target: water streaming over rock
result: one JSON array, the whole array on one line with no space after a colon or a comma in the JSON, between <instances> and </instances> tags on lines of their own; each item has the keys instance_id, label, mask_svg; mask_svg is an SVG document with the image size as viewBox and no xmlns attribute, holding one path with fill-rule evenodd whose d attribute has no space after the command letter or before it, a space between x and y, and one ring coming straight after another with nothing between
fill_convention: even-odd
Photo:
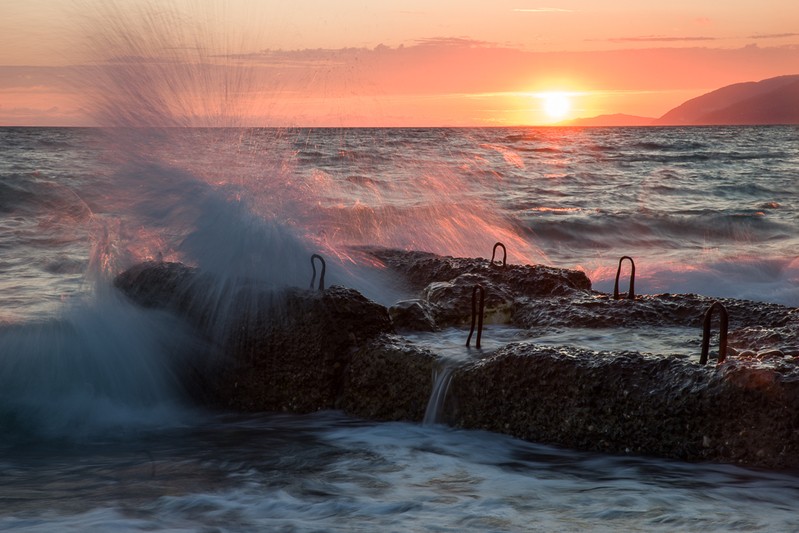
<instances>
[{"instance_id":1,"label":"water streaming over rock","mask_svg":"<svg viewBox=\"0 0 799 533\"><path fill-rule=\"evenodd\" d=\"M433 382L433 386L429 402L425 411L423 422L424 425L436 424L441 422L441 413L443 406L455 367L450 364L445 364L436 371Z\"/></svg>"}]
</instances>

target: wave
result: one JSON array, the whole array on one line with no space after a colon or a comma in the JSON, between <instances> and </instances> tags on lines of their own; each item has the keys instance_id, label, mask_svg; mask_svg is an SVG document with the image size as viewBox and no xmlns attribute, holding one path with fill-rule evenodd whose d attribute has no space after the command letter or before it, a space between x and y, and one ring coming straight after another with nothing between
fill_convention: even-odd
<instances>
[{"instance_id":1,"label":"wave","mask_svg":"<svg viewBox=\"0 0 799 533\"><path fill-rule=\"evenodd\" d=\"M734 255L721 259L699 257L690 263L680 259L669 258L665 256L636 258L636 292L640 294L681 293L691 293L714 297L727 297L782 304L791 307L799 307L799 259L787 257L777 257L742 255ZM616 266L614 259L602 261L589 262L581 266L592 280L594 289L606 292L612 292L615 280Z\"/></svg>"},{"instance_id":2,"label":"wave","mask_svg":"<svg viewBox=\"0 0 799 533\"><path fill-rule=\"evenodd\" d=\"M790 224L770 218L759 210L750 210L733 213L724 213L701 211L667 214L647 212L614 214L592 210L576 210L565 208L551 208L550 215L525 217L526 228L533 238L581 249L616 246L620 244L628 244L638 248L652 247L686 249L697 246L701 248L709 243L750 245L765 242L782 240L791 241L794 229ZM535 213L542 213L540 207Z\"/></svg>"},{"instance_id":3,"label":"wave","mask_svg":"<svg viewBox=\"0 0 799 533\"><path fill-rule=\"evenodd\" d=\"M114 292L101 297L83 301L64 310L61 317L45 322L0 326L0 429L6 436L83 439L180 423L188 414L184 401L185 384L178 379L178 366L197 363L205 349L181 321L164 313L136 308Z\"/></svg>"},{"instance_id":4,"label":"wave","mask_svg":"<svg viewBox=\"0 0 799 533\"><path fill-rule=\"evenodd\" d=\"M706 143L697 141L675 140L670 140L668 141L648 141L632 143L629 149L637 150L660 151L678 151L701 150L708 148L710 145Z\"/></svg>"}]
</instances>

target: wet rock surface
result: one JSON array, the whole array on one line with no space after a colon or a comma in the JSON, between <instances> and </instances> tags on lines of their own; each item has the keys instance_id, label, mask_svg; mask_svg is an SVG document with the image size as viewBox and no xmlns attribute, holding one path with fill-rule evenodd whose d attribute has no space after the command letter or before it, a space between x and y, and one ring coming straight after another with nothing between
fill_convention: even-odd
<instances>
[{"instance_id":1,"label":"wet rock surface","mask_svg":"<svg viewBox=\"0 0 799 533\"><path fill-rule=\"evenodd\" d=\"M465 366L457 371L452 382L446 410L449 422L467 428L478 428L509 434L523 439L600 452L654 455L692 461L702 460L721 461L773 467L794 467L799 465L799 372L794 364L781 369L756 367L733 361L717 366L701 366L680 358L647 356L633 352L612 353L583 350L571 347L549 347L531 344L516 344L505 347L489 358Z\"/></svg>"},{"instance_id":2,"label":"wet rock surface","mask_svg":"<svg viewBox=\"0 0 799 533\"><path fill-rule=\"evenodd\" d=\"M618 327L675 326L701 327L704 312L717 300L728 310L730 329L754 325L770 328L782 327L797 321L798 317L783 305L724 298L715 298L692 294L639 295L632 299L615 299L610 295L592 290L590 281L582 271L558 269L536 265L517 265L497 266L484 259L442 257L431 253L365 248L359 248L361 252L371 255L404 279L409 289L414 292L417 304L429 318L419 330L427 330L469 324L473 286L479 284L485 288L485 324L506 324L522 328L557 327L607 328Z\"/></svg>"},{"instance_id":3,"label":"wet rock surface","mask_svg":"<svg viewBox=\"0 0 799 533\"><path fill-rule=\"evenodd\" d=\"M233 363L220 374L217 394L224 407L248 411L277 411L308 412L335 408L344 384L344 376L356 350L374 336L392 330L386 308L367 299L355 290L334 286L319 292L288 290L278 302L269 302L244 313L233 322L233 332L226 341L224 351L232 357Z\"/></svg>"},{"instance_id":4,"label":"wet rock surface","mask_svg":"<svg viewBox=\"0 0 799 533\"><path fill-rule=\"evenodd\" d=\"M701 327L705 312L715 302L720 302L727 309L730 329L752 324L770 327L784 326L791 321L790 309L782 305L725 298L715 298L692 294L674 294L640 295L631 300L623 299L615 300L609 295L595 292L576 295L570 298L559 298L519 301L514 314L514 324L526 328L546 326L583 327L627 327L670 326Z\"/></svg>"},{"instance_id":5,"label":"wet rock surface","mask_svg":"<svg viewBox=\"0 0 799 533\"><path fill-rule=\"evenodd\" d=\"M189 372L202 383L203 390L195 396L215 406L247 411L280 411L307 412L334 408L341 391L345 373L357 348L373 337L393 330L386 308L369 300L353 289L335 286L322 291L311 291L293 288L270 290L254 282L217 283L196 270L176 263L145 263L122 273L115 281L115 286L140 305L171 310L186 318L220 355L209 362L201 361Z\"/></svg>"},{"instance_id":6,"label":"wet rock surface","mask_svg":"<svg viewBox=\"0 0 799 533\"><path fill-rule=\"evenodd\" d=\"M575 291L592 289L590 281L582 271L553 268L541 265L491 265L489 260L478 258L457 258L425 252L396 250L377 248L361 248L366 252L383 262L387 267L402 275L413 288L421 289L436 281L451 281L462 275L469 274L476 276L496 286L504 286L512 288L515 293L527 296L549 296L569 294Z\"/></svg>"},{"instance_id":7,"label":"wet rock surface","mask_svg":"<svg viewBox=\"0 0 799 533\"><path fill-rule=\"evenodd\" d=\"M733 357L744 359L755 359L760 360L780 358L799 358L799 310L794 310L789 313L789 319L785 325L778 327L768 327L760 325L749 327L743 327L731 332L729 338L729 351Z\"/></svg>"},{"instance_id":8,"label":"wet rock surface","mask_svg":"<svg viewBox=\"0 0 799 533\"><path fill-rule=\"evenodd\" d=\"M437 329L434 318L431 313L429 304L425 300L417 299L399 301L388 309L392 322L396 328L413 331L436 331Z\"/></svg>"},{"instance_id":9,"label":"wet rock surface","mask_svg":"<svg viewBox=\"0 0 799 533\"><path fill-rule=\"evenodd\" d=\"M644 295L618 300L594 290L582 272L535 266L492 266L484 259L439 257L431 253L363 249L406 283L410 298L386 309L351 289L336 287L317 292L298 289L268 290L256 283L219 284L194 269L175 263L144 263L118 276L115 285L139 305L170 310L186 318L222 355L219 364L201 369L204 400L214 405L246 411L311 411L334 408L372 419L422 421L432 388L433 372L443 361L433 348L416 344L393 331L430 331L469 324L474 285L485 287L485 323L507 324L527 330L554 328L638 328L670 326L695 328L699 340L704 312L717 300L728 310L730 327L727 362L700 366L694 357L623 352L600 352L569 346L544 346L530 342L509 344L482 359L464 363L455 371L443 411L445 421L461 427L487 429L529 440L594 451L654 455L689 460L721 461L770 467L799 467L799 310L778 305L689 294Z\"/></svg>"},{"instance_id":10,"label":"wet rock surface","mask_svg":"<svg viewBox=\"0 0 799 533\"><path fill-rule=\"evenodd\" d=\"M375 338L356 352L346 373L342 396L336 406L353 415L380 420L404 420L419 421L423 419L426 407L431 393L433 372L438 364L436 355L429 350L416 345L397 335L384 335Z\"/></svg>"},{"instance_id":11,"label":"wet rock surface","mask_svg":"<svg viewBox=\"0 0 799 533\"><path fill-rule=\"evenodd\" d=\"M151 261L138 264L123 272L114 279L114 285L133 301L141 306L151 308L179 308L181 296L185 295L186 291L191 289L191 284L196 278L198 273L196 269L180 263Z\"/></svg>"}]
</instances>

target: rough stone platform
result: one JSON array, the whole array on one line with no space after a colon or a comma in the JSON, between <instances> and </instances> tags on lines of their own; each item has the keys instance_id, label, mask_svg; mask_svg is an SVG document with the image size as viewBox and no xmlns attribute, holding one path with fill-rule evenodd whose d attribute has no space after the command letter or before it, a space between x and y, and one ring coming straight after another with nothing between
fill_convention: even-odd
<instances>
[{"instance_id":1,"label":"rough stone platform","mask_svg":"<svg viewBox=\"0 0 799 533\"><path fill-rule=\"evenodd\" d=\"M590 281L582 272L538 266L491 266L486 259L449 258L426 253L376 249L360 249L404 280L412 297L388 309L369 300L354 290L336 286L320 292L297 289L269 290L255 283L221 283L178 263L144 263L119 275L114 284L138 305L166 309L184 317L220 356L190 369L195 397L207 404L236 410L306 412L329 408L372 419L421 421L431 392L434 371L443 361L431 348L415 344L395 332L428 331L469 324L472 288L479 282L486 290L486 321L519 327L641 328L653 326L694 326L700 336L703 313L716 299L695 295L656 295L617 300L591 289ZM525 439L584 450L661 456L693 461L719 461L776 468L799 467L799 310L778 305L722 298L729 312L731 332L726 362L701 366L693 358L631 352L600 352L568 346L544 346L530 342L510 344L462 365L454 373L444 408L444 421L460 427L487 429Z\"/></svg>"}]
</instances>

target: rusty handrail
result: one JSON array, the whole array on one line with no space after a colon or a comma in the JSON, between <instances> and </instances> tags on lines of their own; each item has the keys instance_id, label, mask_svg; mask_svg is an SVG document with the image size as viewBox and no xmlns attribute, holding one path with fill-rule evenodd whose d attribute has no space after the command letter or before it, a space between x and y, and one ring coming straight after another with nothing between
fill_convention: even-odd
<instances>
[{"instance_id":1,"label":"rusty handrail","mask_svg":"<svg viewBox=\"0 0 799 533\"><path fill-rule=\"evenodd\" d=\"M312 278L310 285L310 289L313 290L314 288L314 282L316 278L316 272L315 259L319 259L321 266L321 272L320 274L318 290L323 291L325 287L324 286L324 280L326 269L326 264L324 259L321 255L317 254L313 254L311 257L311 264L313 273Z\"/></svg>"},{"instance_id":2,"label":"rusty handrail","mask_svg":"<svg viewBox=\"0 0 799 533\"><path fill-rule=\"evenodd\" d=\"M619 290L619 279L623 262L625 259L629 260L631 266L631 270L628 296L627 294L627 299L634 299L635 295L634 285L635 279L635 264L632 258L628 256L623 256L620 258L615 280L613 299L620 299Z\"/></svg>"},{"instance_id":3,"label":"rusty handrail","mask_svg":"<svg viewBox=\"0 0 799 533\"><path fill-rule=\"evenodd\" d=\"M708 361L710 337L710 330L713 311L718 309L720 319L719 350L717 362L722 363L726 359L727 347L728 321L728 314L726 309L720 302L716 301L709 307L705 313L703 321L703 326L702 349L700 357L700 364L705 365Z\"/></svg>"},{"instance_id":4,"label":"rusty handrail","mask_svg":"<svg viewBox=\"0 0 799 533\"><path fill-rule=\"evenodd\" d=\"M507 264L507 251L505 246L502 242L497 242L494 246L492 252L492 257L490 262L490 266L496 266L505 267ZM496 253L498 247L501 247L503 252L503 257L502 262L495 265L494 261Z\"/></svg>"},{"instance_id":5,"label":"rusty handrail","mask_svg":"<svg viewBox=\"0 0 799 533\"><path fill-rule=\"evenodd\" d=\"M475 328L475 321L477 318L477 325L476 348L481 348L481 337L483 326L483 318L485 303L485 291L482 285L478 284L473 287L472 296L472 304L471 325L469 334L467 340L466 345L468 348ZM477 296L478 290L480 294L479 305L479 315L477 311Z\"/></svg>"}]
</instances>

